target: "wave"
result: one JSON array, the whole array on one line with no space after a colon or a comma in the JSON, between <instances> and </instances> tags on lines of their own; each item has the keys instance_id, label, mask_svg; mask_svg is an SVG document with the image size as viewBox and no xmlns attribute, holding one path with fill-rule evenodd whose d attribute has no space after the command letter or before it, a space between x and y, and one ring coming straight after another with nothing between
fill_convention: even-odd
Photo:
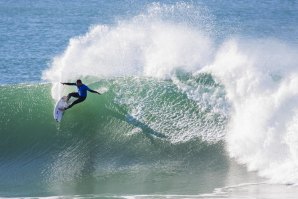
<instances>
[{"instance_id":1,"label":"wave","mask_svg":"<svg viewBox=\"0 0 298 199\"><path fill-rule=\"evenodd\" d=\"M204 142L214 150L216 143L224 142L227 152L241 164L246 164L249 170L256 170L262 176L276 183L298 183L298 177L298 147L297 128L298 108L296 100L298 87L297 60L297 48L284 42L273 39L245 39L241 37L228 38L220 43L211 32L216 30L209 13L203 9L186 3L178 3L171 5L162 5L157 3L149 5L147 10L135 17L120 21L113 25L94 25L86 35L72 38L64 53L54 58L52 64L43 74L43 78L53 86L44 85L30 91L39 97L42 89L52 93L52 99L45 96L37 106L42 108L37 111L32 108L36 99L32 98L26 102L10 105L6 99L2 123L7 129L18 129L22 127L8 121L22 121L7 119L18 112L18 106L29 106L26 110L34 111L34 120L30 120L30 116L23 117L28 126L39 121L34 134L45 129L52 129L54 133L63 132L63 136L78 136L78 143L83 134L92 138L89 142L95 146L101 146L102 155L94 154L100 159L106 154L110 157L120 157L115 154L133 154L131 159L145 157L142 152L147 151L146 157L150 158L150 153L156 149L149 140L163 144L175 145L175 156L185 156L183 148L198 140L197 148ZM66 114L60 126L54 124L46 113L50 112L55 100L66 94L69 90L58 83L62 81L73 81L79 77L93 88L99 89L102 87L110 89L102 97L88 96L89 101L74 108ZM161 153L160 157L169 157L165 151L158 151L151 154ZM83 148L77 152L77 159L84 151L84 145L78 145ZM12 99L22 97L21 93L12 97ZM123 145L130 146L123 150ZM197 158L196 153L192 157ZM59 168L58 162L55 168Z\"/></svg>"}]
</instances>

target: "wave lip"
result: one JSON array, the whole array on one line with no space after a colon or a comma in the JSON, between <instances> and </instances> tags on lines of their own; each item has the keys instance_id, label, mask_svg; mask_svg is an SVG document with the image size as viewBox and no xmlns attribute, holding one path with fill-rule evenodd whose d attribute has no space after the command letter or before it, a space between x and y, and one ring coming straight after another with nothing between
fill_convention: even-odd
<instances>
[{"instance_id":1,"label":"wave lip","mask_svg":"<svg viewBox=\"0 0 298 199\"><path fill-rule=\"evenodd\" d=\"M169 5L155 3L149 5L146 11L132 18L120 21L114 25L95 25L83 36L76 37L71 39L67 48L63 54L54 58L50 68L43 72L43 79L54 84L52 92L52 96L56 100L60 98L61 88L57 82L72 81L78 78L89 77L100 77L104 78L130 76L147 76L161 78L168 78L178 68L182 68L187 71L195 71L199 67L205 65L212 53L212 41L208 35L207 30L212 21L210 15L205 10L190 4L180 3ZM191 23L190 18L196 21Z\"/></svg>"}]
</instances>

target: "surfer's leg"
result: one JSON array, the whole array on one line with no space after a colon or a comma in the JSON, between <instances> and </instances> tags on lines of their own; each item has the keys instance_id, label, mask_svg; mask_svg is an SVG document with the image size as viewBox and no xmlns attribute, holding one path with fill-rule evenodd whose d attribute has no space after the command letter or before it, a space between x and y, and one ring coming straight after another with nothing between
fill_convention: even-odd
<instances>
[{"instance_id":1,"label":"surfer's leg","mask_svg":"<svg viewBox=\"0 0 298 199\"><path fill-rule=\"evenodd\" d=\"M76 104L83 102L86 98L87 97L78 97L80 98L76 100L66 108L65 109L65 110L70 108Z\"/></svg>"},{"instance_id":2,"label":"surfer's leg","mask_svg":"<svg viewBox=\"0 0 298 199\"><path fill-rule=\"evenodd\" d=\"M78 93L76 92L71 92L73 93L69 93L67 97L67 101L66 99L67 103L71 97L74 97L79 98L80 97Z\"/></svg>"}]
</instances>

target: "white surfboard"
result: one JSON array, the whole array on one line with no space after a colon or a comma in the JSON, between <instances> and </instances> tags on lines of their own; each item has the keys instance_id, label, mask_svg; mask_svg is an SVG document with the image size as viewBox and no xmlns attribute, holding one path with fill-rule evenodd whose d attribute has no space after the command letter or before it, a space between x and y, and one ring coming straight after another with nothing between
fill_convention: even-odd
<instances>
[{"instance_id":1,"label":"white surfboard","mask_svg":"<svg viewBox=\"0 0 298 199\"><path fill-rule=\"evenodd\" d=\"M62 108L66 108L68 105L66 101L67 97L68 96L64 96L56 103L53 114L54 115L54 119L58 122L60 122L62 119L64 112L64 111L58 109Z\"/></svg>"}]
</instances>

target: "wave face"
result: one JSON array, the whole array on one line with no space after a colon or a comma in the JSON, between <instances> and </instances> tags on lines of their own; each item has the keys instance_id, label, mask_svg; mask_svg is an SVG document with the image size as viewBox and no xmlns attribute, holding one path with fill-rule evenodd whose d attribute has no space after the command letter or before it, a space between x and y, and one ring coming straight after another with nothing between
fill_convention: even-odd
<instances>
[{"instance_id":1,"label":"wave face","mask_svg":"<svg viewBox=\"0 0 298 199\"><path fill-rule=\"evenodd\" d=\"M101 79L88 85L92 88L106 91L102 96L90 94L85 102L74 107L66 112L61 123L57 123L52 116L54 101L50 95L51 85L47 84L0 86L0 92L7 94L1 97L1 116L0 120L2 141L0 146L1 160L1 181L6 183L0 187L1 195L30 196L42 196L64 194L104 193L110 189L117 193L131 193L136 187L130 187L131 180L139 185L139 191L158 176L162 179L161 182L170 183L174 186L179 186L180 182L175 180L175 176L179 174L182 180L205 177L204 175L216 175L218 171L217 167L226 172L228 165L222 142L227 119L227 115L220 113L224 112L222 87L214 81L210 75L202 74L195 76L180 73L175 80L158 80L154 78L142 77L125 77L110 79ZM204 98L200 97L195 100L189 99L189 87L196 89L190 93L204 94ZM188 187L188 192L197 192L196 182L192 188ZM210 169L210 173L201 174L201 170ZM206 98L213 98L219 102L209 102ZM157 185L156 190L164 190L163 186ZM74 91L69 86L66 91ZM95 187L96 191L92 191L90 187ZM207 189L212 192L212 186ZM15 186L16 182L21 187Z\"/></svg>"},{"instance_id":2,"label":"wave face","mask_svg":"<svg viewBox=\"0 0 298 199\"><path fill-rule=\"evenodd\" d=\"M92 82L100 78L131 77L122 85L131 87L127 90L120 86L114 100L129 107L127 113L150 128L162 133L173 143L186 141L199 137L208 142L224 140L228 153L240 163L246 164L249 170L256 170L260 175L278 183L298 183L298 177L297 164L298 154L297 120L298 116L297 95L297 48L284 42L268 38L257 39L229 38L219 42L211 32L216 32L216 28L212 26L212 17L206 10L183 3L171 5L151 4L145 12L133 18L121 21L114 25L95 25L86 35L71 39L68 47L63 54L55 58L50 68L44 72L43 76L45 80L52 82L52 97L57 100L64 92L58 81L72 81L78 78L88 79ZM157 89L153 91L147 88L150 83ZM143 85L147 77L151 80ZM169 86L165 80L171 81ZM206 79L201 81L201 75ZM206 80L210 79L211 83Z\"/></svg>"}]
</instances>

